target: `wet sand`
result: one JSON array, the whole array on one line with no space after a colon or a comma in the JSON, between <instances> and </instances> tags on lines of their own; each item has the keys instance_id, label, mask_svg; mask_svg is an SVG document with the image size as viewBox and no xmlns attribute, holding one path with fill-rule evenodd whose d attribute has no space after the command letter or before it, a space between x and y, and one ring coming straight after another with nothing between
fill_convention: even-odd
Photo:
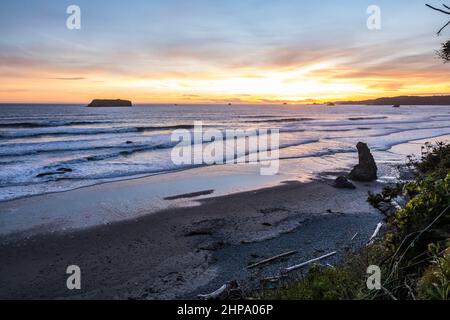
<instances>
[{"instance_id":1,"label":"wet sand","mask_svg":"<svg viewBox=\"0 0 450 320\"><path fill-rule=\"evenodd\" d=\"M322 180L305 183L294 181L270 188L199 200L200 206L175 207L129 220L78 230L71 230L64 232L40 233L25 237L3 236L0 240L0 299L148 299L195 298L197 294L215 290L225 282L237 279L247 287L257 288L261 277L274 274L283 266L298 263L317 256L324 252L339 250L339 255L324 262L335 262L344 252L345 246L365 243L382 217L366 201L368 190L377 191L382 187L380 183L358 184L356 190L333 189L330 181ZM281 252L298 249L298 253L281 262L249 272L244 269L247 264ZM81 269L81 291L71 291L66 288L66 268L70 265L78 265ZM354 243L347 243L357 231L360 235Z\"/></svg>"}]
</instances>

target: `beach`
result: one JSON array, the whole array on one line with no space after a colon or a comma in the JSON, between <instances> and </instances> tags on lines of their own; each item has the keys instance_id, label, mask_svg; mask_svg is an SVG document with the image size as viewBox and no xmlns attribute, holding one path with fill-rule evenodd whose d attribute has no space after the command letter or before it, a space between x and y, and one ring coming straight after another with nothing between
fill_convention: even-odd
<instances>
[{"instance_id":1,"label":"beach","mask_svg":"<svg viewBox=\"0 0 450 320\"><path fill-rule=\"evenodd\" d=\"M124 110L91 111L74 107L62 107L74 114L57 123L46 112L18 124L13 116L3 121L1 160L3 165L0 210L0 298L9 299L196 299L199 294L210 293L231 281L237 281L245 292L250 293L265 287L265 278L277 277L285 268L337 251L322 263L333 265L367 242L384 216L367 202L368 192L378 192L386 185L403 178L407 154L420 155L422 143L448 139L450 131L448 110L435 106L436 114L430 115L426 107L406 107L396 111L390 107L377 107L375 115L366 116L362 106L341 107L330 117L328 107L288 107L284 110L290 115L278 116L278 108L260 107L236 109L229 126L243 129L264 127L280 129L279 173L267 176L261 175L260 164L230 164L188 167L175 167L170 161L170 133L176 128L185 128L191 117L185 113L163 127L153 125L174 114L144 106L124 121ZM378 180L368 183L355 183L356 189L338 189L331 186L338 176L347 174L358 161L356 146L359 141L368 142L378 167ZM228 111L220 107L203 107L205 126L227 128ZM73 264L81 268L81 290L68 290L66 269ZM291 251L296 251L287 257L261 267L247 269L248 265ZM135 118L151 113L145 121ZM301 276L307 269L302 268L296 276ZM52 110L45 106L40 112Z\"/></svg>"},{"instance_id":2,"label":"beach","mask_svg":"<svg viewBox=\"0 0 450 320\"><path fill-rule=\"evenodd\" d=\"M365 245L383 216L366 201L368 191L377 192L388 182L355 183L356 190L332 188L334 178L346 172L325 172L303 181L298 176L285 174L277 178L262 182L256 168L245 166L239 169L234 165L232 169L207 167L195 169L197 178L193 178L192 173L176 172L162 176L154 176L107 183L64 192L29 197L1 203L3 233L0 246L1 297L8 299L196 299L197 295L211 292L231 281L236 281L249 292L263 288L263 279L279 275L282 269L334 251L338 252L324 262L336 263L352 250ZM82 274L82 290L69 291L66 286L66 268L70 265L80 266ZM247 270L248 265L288 251L296 251L294 255L259 268ZM379 162L380 176L400 172L396 165ZM155 198L160 198L161 208L143 208L148 201L155 203ZM118 214L115 220L111 218L111 206L128 214ZM88 218L94 213L98 217L110 217L101 223ZM414 150L414 144L404 144L402 150ZM190 182L183 190L183 177ZM168 192L155 194L155 187ZM350 161L357 162L357 154L353 154ZM69 219L71 214L76 216L74 220ZM288 168L296 167L287 162ZM12 220L7 223L8 213Z\"/></svg>"},{"instance_id":3,"label":"beach","mask_svg":"<svg viewBox=\"0 0 450 320\"><path fill-rule=\"evenodd\" d=\"M366 202L367 190L379 191L380 183L358 184L356 190L342 190L331 187L331 181L325 179L308 183L290 182L274 187L201 200L198 206L168 209L132 220L125 221L68 232L43 233L21 238L3 237L0 247L1 265L1 298L38 299L162 299L181 298L194 299L198 293L212 292L226 282L233 280L248 281L248 287L258 286L257 279L276 273L284 266L305 261L330 251L339 250L339 255L328 260L331 264L343 256L346 248L360 245L367 241L377 224L382 219L380 214ZM245 267L250 263L269 256L289 251L298 249L298 253L286 260L255 272L247 272ZM80 266L82 273L82 290L73 292L66 288L66 267L73 264ZM352 236L357 233L357 240L351 241Z\"/></svg>"}]
</instances>

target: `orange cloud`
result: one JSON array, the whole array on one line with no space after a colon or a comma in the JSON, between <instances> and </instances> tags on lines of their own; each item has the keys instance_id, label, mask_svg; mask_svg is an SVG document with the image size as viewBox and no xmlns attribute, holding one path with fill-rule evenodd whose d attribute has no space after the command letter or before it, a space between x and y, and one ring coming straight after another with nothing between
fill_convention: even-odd
<instances>
[{"instance_id":1,"label":"orange cloud","mask_svg":"<svg viewBox=\"0 0 450 320\"><path fill-rule=\"evenodd\" d=\"M230 46L209 46L204 43L185 44L160 48L122 49L111 52L90 50L82 47L67 56L65 51L57 48L45 47L18 51L12 48L2 48L0 55L0 102L42 102L85 103L94 98L120 97L130 99L137 103L171 103L175 102L222 103L226 102L245 103L256 103L305 102L362 98L402 94L415 95L449 93L450 81L448 74L448 66L443 66L435 57L432 48L418 49L411 53L407 50L390 50L394 45L393 41L381 44L361 44L344 47L318 45L307 48L304 44L277 47L263 46L240 52L231 51ZM412 39L394 41L397 46L408 47Z\"/></svg>"}]
</instances>

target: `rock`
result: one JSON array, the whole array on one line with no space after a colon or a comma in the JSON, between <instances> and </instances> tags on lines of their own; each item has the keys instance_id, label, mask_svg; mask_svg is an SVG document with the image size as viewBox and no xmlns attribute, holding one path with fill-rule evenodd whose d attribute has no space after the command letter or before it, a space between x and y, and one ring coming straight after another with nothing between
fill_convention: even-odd
<instances>
[{"instance_id":1,"label":"rock","mask_svg":"<svg viewBox=\"0 0 450 320\"><path fill-rule=\"evenodd\" d=\"M396 104L392 106L394 107L392 108L400 108L400 104Z\"/></svg>"},{"instance_id":2,"label":"rock","mask_svg":"<svg viewBox=\"0 0 450 320\"><path fill-rule=\"evenodd\" d=\"M200 247L199 248L200 250L211 251L216 251L222 249L225 245L226 244L222 241L214 241Z\"/></svg>"},{"instance_id":3,"label":"rock","mask_svg":"<svg viewBox=\"0 0 450 320\"><path fill-rule=\"evenodd\" d=\"M278 212L285 212L290 211L287 208L283 207L276 207L272 208L266 208L258 210L258 213L262 213L262 214L266 215Z\"/></svg>"},{"instance_id":4,"label":"rock","mask_svg":"<svg viewBox=\"0 0 450 320\"><path fill-rule=\"evenodd\" d=\"M391 216L396 213L397 209L396 206L389 202L382 201L375 207L379 210L386 216Z\"/></svg>"},{"instance_id":5,"label":"rock","mask_svg":"<svg viewBox=\"0 0 450 320\"><path fill-rule=\"evenodd\" d=\"M118 99L115 100L111 99L95 99L87 106L90 107L132 107L132 102L128 100L124 100Z\"/></svg>"},{"instance_id":6,"label":"rock","mask_svg":"<svg viewBox=\"0 0 450 320\"><path fill-rule=\"evenodd\" d=\"M185 237L202 236L211 236L213 234L212 230L205 228L201 228L203 229L193 230L188 232L184 235Z\"/></svg>"},{"instance_id":7,"label":"rock","mask_svg":"<svg viewBox=\"0 0 450 320\"><path fill-rule=\"evenodd\" d=\"M398 205L399 207L404 208L410 200L410 197L406 195L407 196L398 196L392 200L393 202L394 203Z\"/></svg>"},{"instance_id":8,"label":"rock","mask_svg":"<svg viewBox=\"0 0 450 320\"><path fill-rule=\"evenodd\" d=\"M47 172L41 173L35 176L38 178L47 177L45 176L61 175L63 174L72 172L73 170L69 168L60 168L56 170L58 171L52 172Z\"/></svg>"},{"instance_id":9,"label":"rock","mask_svg":"<svg viewBox=\"0 0 450 320\"><path fill-rule=\"evenodd\" d=\"M377 179L377 173L378 169L376 165L375 161L366 143L358 142L357 146L359 157L359 164L355 166L349 175L350 179L355 181L368 182L373 181Z\"/></svg>"},{"instance_id":10,"label":"rock","mask_svg":"<svg viewBox=\"0 0 450 320\"><path fill-rule=\"evenodd\" d=\"M339 176L335 181L333 185L333 187L343 189L356 189L356 188L347 178L343 176Z\"/></svg>"},{"instance_id":11,"label":"rock","mask_svg":"<svg viewBox=\"0 0 450 320\"><path fill-rule=\"evenodd\" d=\"M37 175L36 174L36 178L39 178L48 176L57 174L61 174L62 173L54 172L47 172L45 173L41 173Z\"/></svg>"},{"instance_id":12,"label":"rock","mask_svg":"<svg viewBox=\"0 0 450 320\"><path fill-rule=\"evenodd\" d=\"M410 181L414 179L416 175L413 169L410 168L406 166L402 165L403 166L397 166L397 167L399 174L399 180L406 181Z\"/></svg>"},{"instance_id":13,"label":"rock","mask_svg":"<svg viewBox=\"0 0 450 320\"><path fill-rule=\"evenodd\" d=\"M376 208L382 212L382 213L386 213L391 210L392 210L393 207L391 203L383 201L382 201L376 205Z\"/></svg>"}]
</instances>

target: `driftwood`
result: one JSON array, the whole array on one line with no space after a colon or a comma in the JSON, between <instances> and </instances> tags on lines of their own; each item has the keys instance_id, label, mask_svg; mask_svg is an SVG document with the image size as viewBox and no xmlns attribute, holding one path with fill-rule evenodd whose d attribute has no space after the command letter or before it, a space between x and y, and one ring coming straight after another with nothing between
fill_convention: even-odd
<instances>
[{"instance_id":1,"label":"driftwood","mask_svg":"<svg viewBox=\"0 0 450 320\"><path fill-rule=\"evenodd\" d=\"M335 255L337 252L335 251L317 258L312 259L303 263L289 267L285 269L286 272L290 272L298 269L310 264L314 262L319 261L331 256Z\"/></svg>"},{"instance_id":2,"label":"driftwood","mask_svg":"<svg viewBox=\"0 0 450 320\"><path fill-rule=\"evenodd\" d=\"M379 222L381 223L378 223L376 228L373 234L370 239L371 240L375 238L378 234L383 224L384 223Z\"/></svg>"},{"instance_id":3,"label":"driftwood","mask_svg":"<svg viewBox=\"0 0 450 320\"><path fill-rule=\"evenodd\" d=\"M197 296L199 299L206 300L230 299L242 299L244 296L240 286L238 282L234 280L224 284L224 285L215 291L211 293L207 294L201 294Z\"/></svg>"},{"instance_id":4,"label":"driftwood","mask_svg":"<svg viewBox=\"0 0 450 320\"><path fill-rule=\"evenodd\" d=\"M282 279L287 277L287 275L286 275L281 274L277 276L264 278L260 279L260 282L263 283L275 283L281 281Z\"/></svg>"},{"instance_id":5,"label":"driftwood","mask_svg":"<svg viewBox=\"0 0 450 320\"><path fill-rule=\"evenodd\" d=\"M260 282L266 283L267 282L276 283L274 282L278 282L283 278L280 276L274 276L276 277L272 277L264 278L260 279Z\"/></svg>"},{"instance_id":6,"label":"driftwood","mask_svg":"<svg viewBox=\"0 0 450 320\"><path fill-rule=\"evenodd\" d=\"M269 263L282 258L292 255L298 252L299 251L291 251L278 255L272 257L261 261L247 266L247 269L251 269L256 267L262 265Z\"/></svg>"},{"instance_id":7,"label":"driftwood","mask_svg":"<svg viewBox=\"0 0 450 320\"><path fill-rule=\"evenodd\" d=\"M359 234L360 233L355 233L355 234L351 239L350 241L353 241Z\"/></svg>"},{"instance_id":8,"label":"driftwood","mask_svg":"<svg viewBox=\"0 0 450 320\"><path fill-rule=\"evenodd\" d=\"M211 293L207 294L203 294L199 295L198 296L199 299L208 300L212 300L217 299L225 292L229 289L230 285L228 284L224 284L224 285L215 291Z\"/></svg>"},{"instance_id":9,"label":"driftwood","mask_svg":"<svg viewBox=\"0 0 450 320\"><path fill-rule=\"evenodd\" d=\"M383 223L379 222L373 234L370 238L368 242L368 245L373 243L374 240L377 236L383 225Z\"/></svg>"}]
</instances>

